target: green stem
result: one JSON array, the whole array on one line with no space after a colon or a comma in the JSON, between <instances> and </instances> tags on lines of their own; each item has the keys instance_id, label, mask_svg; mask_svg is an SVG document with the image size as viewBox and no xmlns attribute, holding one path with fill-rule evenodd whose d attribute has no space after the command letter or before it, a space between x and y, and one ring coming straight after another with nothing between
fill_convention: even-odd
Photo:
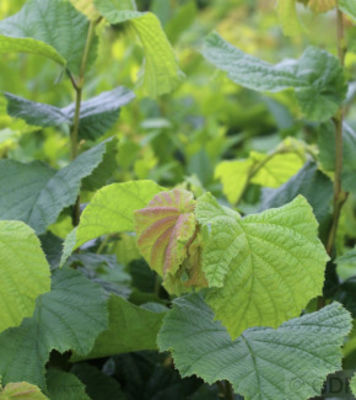
<instances>
[{"instance_id":1,"label":"green stem","mask_svg":"<svg viewBox=\"0 0 356 400\"><path fill-rule=\"evenodd\" d=\"M71 80L73 87L75 91L75 110L73 124L70 137L71 143L71 159L74 160L78 156L79 148L78 138L79 134L80 116L83 89L85 77L85 73L89 56L91 46L95 33L95 27L98 21L92 21L89 26L86 43L85 46L81 63L79 77L77 82L71 73L67 72ZM80 216L80 196L77 197L76 203L73 210L72 220L75 227L79 224Z\"/></svg>"},{"instance_id":2,"label":"green stem","mask_svg":"<svg viewBox=\"0 0 356 400\"><path fill-rule=\"evenodd\" d=\"M334 247L341 211L343 205L347 198L347 194L342 189L342 177L343 155L343 133L344 109L342 105L334 119L335 123L335 154L336 152L335 161L334 194L333 199L333 212L332 223L327 242L326 249L329 255L331 255ZM342 66L344 67L346 51L344 32L344 15L338 7L337 12L337 43L339 59Z\"/></svg>"}]
</instances>

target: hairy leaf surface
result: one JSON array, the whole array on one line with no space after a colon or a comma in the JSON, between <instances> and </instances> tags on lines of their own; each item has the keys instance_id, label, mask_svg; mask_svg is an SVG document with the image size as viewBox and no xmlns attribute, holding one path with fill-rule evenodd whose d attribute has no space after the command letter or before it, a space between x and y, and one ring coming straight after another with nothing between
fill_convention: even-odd
<instances>
[{"instance_id":1,"label":"hairy leaf surface","mask_svg":"<svg viewBox=\"0 0 356 400\"><path fill-rule=\"evenodd\" d=\"M50 290L50 273L49 266L38 239L32 229L23 223L16 221L0 221L0 332L12 326L16 326L20 324L23 318L31 316L35 308L35 301L38 296Z\"/></svg>"},{"instance_id":2,"label":"hairy leaf surface","mask_svg":"<svg viewBox=\"0 0 356 400\"><path fill-rule=\"evenodd\" d=\"M86 392L85 387L81 381L73 374L54 368L50 368L47 372L46 376L47 378L47 386L49 395L51 400L90 400L90 399Z\"/></svg>"},{"instance_id":3,"label":"hairy leaf surface","mask_svg":"<svg viewBox=\"0 0 356 400\"><path fill-rule=\"evenodd\" d=\"M324 121L333 116L345 98L346 90L345 79L341 65L336 57L323 50L312 47L307 48L299 60L287 60L275 65L270 64L250 55L244 53L220 37L216 32L206 38L202 52L205 58L219 69L227 72L230 79L238 84L257 91L277 92L288 89L294 89L301 109L310 120Z\"/></svg>"},{"instance_id":4,"label":"hairy leaf surface","mask_svg":"<svg viewBox=\"0 0 356 400\"><path fill-rule=\"evenodd\" d=\"M317 312L284 322L277 330L269 328L253 328L246 331L237 339L232 342L228 333L219 321L214 321L214 314L199 295L190 295L175 300L173 308L165 318L158 339L158 343L161 351L171 350L177 368L183 377L196 374L210 384L226 379L232 383L235 391L248 399L273 400L304 400L319 395L326 375L341 368L341 346L345 337L351 329L351 316L339 303L334 303Z\"/></svg>"},{"instance_id":5,"label":"hairy leaf surface","mask_svg":"<svg viewBox=\"0 0 356 400\"><path fill-rule=\"evenodd\" d=\"M207 301L234 339L246 329L255 326L267 326L276 327L286 320L297 316L312 298L320 294L323 286L325 263L329 259L322 244L318 239L317 224L311 207L303 197L299 196L290 203L278 209L273 209L243 218L236 212L220 205L209 193L198 199L196 211L197 218L203 228L203 268L210 287L217 288L209 292Z\"/></svg>"},{"instance_id":6,"label":"hairy leaf surface","mask_svg":"<svg viewBox=\"0 0 356 400\"><path fill-rule=\"evenodd\" d=\"M46 387L44 374L50 351L54 349L62 353L71 350L83 355L90 352L98 335L108 327L108 316L106 296L101 288L87 279L80 273L71 269L63 269L55 272L52 285L52 291L39 297L37 301L36 308L32 318L24 319L20 327L8 329L0 335L0 373L4 383L15 382L24 380L37 385L42 388Z\"/></svg>"}]
</instances>

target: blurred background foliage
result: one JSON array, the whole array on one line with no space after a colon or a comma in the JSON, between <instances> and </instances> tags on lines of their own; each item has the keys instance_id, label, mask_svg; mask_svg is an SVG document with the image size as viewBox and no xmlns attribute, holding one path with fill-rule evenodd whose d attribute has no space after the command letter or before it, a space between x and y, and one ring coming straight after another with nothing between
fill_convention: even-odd
<instances>
[{"instance_id":1,"label":"blurred background foliage","mask_svg":"<svg viewBox=\"0 0 356 400\"><path fill-rule=\"evenodd\" d=\"M222 160L246 158L252 150L267 154L287 137L294 137L310 145L310 152L317 140L318 125L304 119L290 93L262 94L242 88L232 82L205 61L199 52L201 41L211 30L216 30L226 39L242 50L271 62L278 62L286 58L298 58L308 45L316 45L336 54L335 11L315 15L301 4L297 4L302 27L300 36L288 37L282 33L274 0L138 0L138 10L150 10L158 15L171 42L185 78L175 91L156 99L144 98L138 95L135 101L124 107L115 126L99 140L115 135L119 140L117 161L110 181L123 181L131 179L154 179L166 187L182 183L197 191L204 187L226 202L220 181L214 176L215 166ZM0 65L0 91L7 91L31 100L65 107L74 100L73 88L61 69L49 60L32 55L14 54L3 55ZM96 62L88 72L84 95L85 99L120 85L134 89L143 60L142 50L135 37L121 26L110 27L102 23L99 27L100 41ZM69 160L69 132L65 129L29 127L24 121L11 119L6 113L6 100L0 96L0 155L21 161L43 160L54 167L63 167ZM350 79L354 75L356 63L356 28L347 20L347 33L349 41L349 51L346 62ZM257 209L261 187L251 184L240 206L243 213ZM26 0L0 0L0 19L18 12ZM356 90L350 90L348 100L348 124L356 126L356 114L352 100ZM53 230L63 238L71 228L69 223ZM349 234L352 219L345 215L344 233ZM349 199L350 206L345 208L345 213L354 213L353 199ZM82 150L89 147L94 143L82 143ZM89 200L92 194L88 192L82 199Z\"/></svg>"}]
</instances>

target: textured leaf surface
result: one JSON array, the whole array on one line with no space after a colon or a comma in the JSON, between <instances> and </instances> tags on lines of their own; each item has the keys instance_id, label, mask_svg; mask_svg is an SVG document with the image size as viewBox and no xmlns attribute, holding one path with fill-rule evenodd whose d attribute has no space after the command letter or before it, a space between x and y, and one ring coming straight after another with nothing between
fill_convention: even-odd
<instances>
[{"instance_id":1,"label":"textured leaf surface","mask_svg":"<svg viewBox=\"0 0 356 400\"><path fill-rule=\"evenodd\" d=\"M63 269L55 272L52 285L52 291L39 297L33 317L25 319L19 327L8 329L0 335L0 373L4 383L20 381L24 380L37 385L42 388L46 387L44 375L44 368L49 356L50 351L54 349L62 353L71 350L75 351L79 354L86 354L91 350L98 335L108 327L108 317L106 296L101 288L87 279L80 273L74 270Z\"/></svg>"},{"instance_id":2,"label":"textured leaf surface","mask_svg":"<svg viewBox=\"0 0 356 400\"><path fill-rule=\"evenodd\" d=\"M92 239L99 237L103 235L117 232L134 231L134 211L145 207L152 198L163 189L153 181L141 180L128 182L112 184L103 188L97 192L90 203L85 209L83 213L76 233L77 247Z\"/></svg>"},{"instance_id":3,"label":"textured leaf surface","mask_svg":"<svg viewBox=\"0 0 356 400\"><path fill-rule=\"evenodd\" d=\"M195 205L195 201L192 193L181 189L175 189L168 192L162 192L156 195L146 207L135 212L135 221L138 247L141 253L152 268L161 276L174 275L189 255L189 249L196 235L197 231L196 221L194 213Z\"/></svg>"},{"instance_id":4,"label":"textured leaf surface","mask_svg":"<svg viewBox=\"0 0 356 400\"><path fill-rule=\"evenodd\" d=\"M289 180L293 175L297 173L304 163L304 156L294 153L277 154L271 158L269 155L256 152L251 152L250 157L244 160L224 161L218 164L215 171L215 177L220 179L223 185L223 191L230 203L235 204L238 200L243 192L249 176L257 166L258 170L251 179L251 183L262 185L266 187L276 188ZM263 167L258 168L259 164Z\"/></svg>"},{"instance_id":5,"label":"textured leaf surface","mask_svg":"<svg viewBox=\"0 0 356 400\"><path fill-rule=\"evenodd\" d=\"M173 50L166 36L159 20L154 14L149 12L143 13L135 11L130 6L130 9L123 10L123 6L119 1L103 0L94 0L94 4L104 17L108 20L110 24L129 23L133 30L135 31L141 42L144 50L145 60L144 72L140 83L144 94L154 97L170 92L179 84L182 74L177 64Z\"/></svg>"},{"instance_id":6,"label":"textured leaf surface","mask_svg":"<svg viewBox=\"0 0 356 400\"><path fill-rule=\"evenodd\" d=\"M111 296L109 300L109 312L110 316L109 329L105 331L98 337L92 350L88 355L83 355L75 354L73 357L74 361L106 357L115 354L120 354L134 351L151 350L157 349L156 338L162 323L165 312L157 313L137 306L118 296Z\"/></svg>"},{"instance_id":7,"label":"textured leaf surface","mask_svg":"<svg viewBox=\"0 0 356 400\"><path fill-rule=\"evenodd\" d=\"M338 4L342 11L348 15L355 20L356 20L356 4L354 0L339 0L339 2Z\"/></svg>"},{"instance_id":8,"label":"textured leaf surface","mask_svg":"<svg viewBox=\"0 0 356 400\"><path fill-rule=\"evenodd\" d=\"M38 296L50 290L50 272L49 267L39 241L32 229L21 222L13 221L0 221L0 332L12 326L19 325L23 318L31 316L35 308L35 301Z\"/></svg>"},{"instance_id":9,"label":"textured leaf surface","mask_svg":"<svg viewBox=\"0 0 356 400\"><path fill-rule=\"evenodd\" d=\"M72 71L78 73L81 59L85 45L89 22L85 16L77 11L69 1L61 0L29 0L18 13L0 22L0 52L15 51L28 52L47 56L61 64L67 64Z\"/></svg>"},{"instance_id":10,"label":"textured leaf surface","mask_svg":"<svg viewBox=\"0 0 356 400\"><path fill-rule=\"evenodd\" d=\"M333 194L333 185L331 181L328 177L318 170L317 165L310 161L294 176L287 182L278 189L263 189L263 194L261 206L261 211L271 208L279 207L293 200L296 196L300 194L304 196L312 207L315 215L319 223L327 216L330 210L330 204Z\"/></svg>"},{"instance_id":11,"label":"textured leaf surface","mask_svg":"<svg viewBox=\"0 0 356 400\"><path fill-rule=\"evenodd\" d=\"M197 219L201 223L203 231L203 270L211 287L217 288L209 292L207 300L216 313L216 317L225 325L234 339L247 328L255 326L269 326L276 327L287 319L297 316L311 299L320 294L323 287L325 263L329 259L317 235L317 224L311 207L303 197L299 196L292 202L278 209L273 209L243 218L233 210L220 206L209 193L198 199L196 210Z\"/></svg>"},{"instance_id":12,"label":"textured leaf surface","mask_svg":"<svg viewBox=\"0 0 356 400\"><path fill-rule=\"evenodd\" d=\"M275 65L270 64L244 53L220 37L216 32L206 38L202 52L205 58L218 68L228 73L229 78L236 83L251 89L259 91L276 92L290 88L294 89L301 108L308 118L313 120L324 121L330 118L337 110L344 99L346 92L345 80L341 66L337 58L323 50L311 47L307 48L299 60L287 60Z\"/></svg>"},{"instance_id":13,"label":"textured leaf surface","mask_svg":"<svg viewBox=\"0 0 356 400\"><path fill-rule=\"evenodd\" d=\"M32 227L39 234L44 233L47 227L56 221L61 211L65 208L75 203L78 194L80 189L81 180L90 175L101 162L106 151L107 142L103 142L77 157L78 158L66 167L56 172L45 165L37 161L29 164L25 164L10 160L4 160L0 161L0 219L9 219L22 220Z\"/></svg>"},{"instance_id":14,"label":"textured leaf surface","mask_svg":"<svg viewBox=\"0 0 356 400\"><path fill-rule=\"evenodd\" d=\"M73 374L59 370L54 368L50 368L47 373L47 385L49 396L51 400L90 400L89 396L86 393L85 387L81 381Z\"/></svg>"},{"instance_id":15,"label":"textured leaf surface","mask_svg":"<svg viewBox=\"0 0 356 400\"><path fill-rule=\"evenodd\" d=\"M41 392L39 388L35 386L25 382L21 382L17 383L11 383L7 384L5 388L0 389L0 400L48 400L48 398Z\"/></svg>"},{"instance_id":16,"label":"textured leaf surface","mask_svg":"<svg viewBox=\"0 0 356 400\"><path fill-rule=\"evenodd\" d=\"M234 342L219 321L214 321L214 314L198 295L192 295L176 300L172 310L166 317L158 338L158 343L161 351L171 350L176 367L184 377L196 374L211 384L219 380L227 379L232 383L235 390L247 399L273 400L306 400L319 394L326 375L341 368L341 346L345 337L351 329L351 316L339 303L334 303L317 312L285 322L276 330L269 328L256 328L248 330Z\"/></svg>"},{"instance_id":17,"label":"textured leaf surface","mask_svg":"<svg viewBox=\"0 0 356 400\"><path fill-rule=\"evenodd\" d=\"M135 97L133 92L121 86L110 91L104 92L97 96L82 102L81 107L79 134L79 138L90 139L96 139L108 131L115 123L118 119L121 107L132 101ZM7 111L12 117L24 119L28 124L45 127L52 126L58 126L64 124L71 126L74 119L75 105L73 104L63 108L56 107L46 104L30 101L21 97L9 93L5 93L8 103Z\"/></svg>"}]
</instances>

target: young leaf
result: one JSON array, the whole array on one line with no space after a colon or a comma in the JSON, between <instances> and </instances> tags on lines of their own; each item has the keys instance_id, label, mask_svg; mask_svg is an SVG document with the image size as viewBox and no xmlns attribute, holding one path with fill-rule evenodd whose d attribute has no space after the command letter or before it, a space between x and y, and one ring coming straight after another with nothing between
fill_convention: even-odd
<instances>
[{"instance_id":1,"label":"young leaf","mask_svg":"<svg viewBox=\"0 0 356 400\"><path fill-rule=\"evenodd\" d=\"M300 171L287 182L278 189L263 189L262 196L261 211L282 206L287 203L293 200L296 196L300 194L304 196L312 207L315 215L320 224L328 214L330 210L330 205L333 194L333 185L331 181L328 177L318 170L317 166L314 162L308 161Z\"/></svg>"},{"instance_id":2,"label":"young leaf","mask_svg":"<svg viewBox=\"0 0 356 400\"><path fill-rule=\"evenodd\" d=\"M97 96L82 102L81 109L79 131L79 138L95 140L109 130L115 123L119 116L121 107L131 102L135 97L133 92L124 87L120 86L110 91L104 92ZM64 124L71 126L74 119L75 103L63 108L54 107L50 105L34 102L9 93L4 93L8 101L7 111L12 117L24 119L28 124L42 127L57 126Z\"/></svg>"},{"instance_id":3,"label":"young leaf","mask_svg":"<svg viewBox=\"0 0 356 400\"><path fill-rule=\"evenodd\" d=\"M93 198L82 214L76 234L76 248L88 241L94 239L103 235L117 232L134 231L134 211L141 208L145 207L155 194L159 193L163 189L153 181L143 180L118 183L107 186L98 191Z\"/></svg>"},{"instance_id":4,"label":"young leaf","mask_svg":"<svg viewBox=\"0 0 356 400\"><path fill-rule=\"evenodd\" d=\"M79 157L66 167L56 172L38 161L28 164L24 164L11 160L0 160L0 219L11 219L22 220L31 226L39 234L45 233L47 227L56 221L61 211L65 208L75 203L80 187L82 179L90 175L102 162L107 146L111 139L110 139L83 153Z\"/></svg>"},{"instance_id":5,"label":"young leaf","mask_svg":"<svg viewBox=\"0 0 356 400\"><path fill-rule=\"evenodd\" d=\"M156 97L171 91L178 85L181 80L182 74L176 61L173 50L166 36L159 20L155 15L149 12L143 13L132 10L132 7L123 9L123 5L119 1L103 0L94 0L95 6L106 19L113 25L126 22L135 31L141 42L144 50L145 58L144 74L140 83L143 93L149 96Z\"/></svg>"},{"instance_id":6,"label":"young leaf","mask_svg":"<svg viewBox=\"0 0 356 400\"><path fill-rule=\"evenodd\" d=\"M287 319L297 316L312 298L320 294L323 286L325 264L328 258L324 248L317 235L317 224L311 207L303 197L299 196L290 203L278 209L273 209L243 218L233 210L220 206L210 194L206 194L198 199L196 210L197 219L202 226L203 242L202 258L203 262L203 269L210 286L215 289L209 292L207 301L234 339L246 329L255 326L269 326L276 327Z\"/></svg>"},{"instance_id":7,"label":"young leaf","mask_svg":"<svg viewBox=\"0 0 356 400\"><path fill-rule=\"evenodd\" d=\"M284 33L289 36L293 36L299 34L301 30L300 24L298 18L296 7L296 0L278 0L277 7L280 22L282 26Z\"/></svg>"},{"instance_id":8,"label":"young leaf","mask_svg":"<svg viewBox=\"0 0 356 400\"><path fill-rule=\"evenodd\" d=\"M198 295L194 294L175 300L173 308L164 319L163 325L158 337L158 344L161 351L171 350L175 365L184 378L195 374L211 384L217 381L227 379L232 383L235 390L247 399L304 400L319 395L326 375L341 368L341 346L345 337L351 329L351 316L339 303L334 303L314 313L285 322L276 330L269 328L255 328L247 330L237 339L232 341L226 330L219 321L214 320L214 314Z\"/></svg>"},{"instance_id":9,"label":"young leaf","mask_svg":"<svg viewBox=\"0 0 356 400\"><path fill-rule=\"evenodd\" d=\"M216 33L212 33L206 39L202 53L206 59L218 68L228 73L228 77L236 83L251 89L264 92L277 92L288 89L294 89L301 109L310 120L325 121L335 114L345 97L346 93L346 85L343 70L338 59L324 50L312 47L307 48L299 60L289 60L273 65L246 54L224 40Z\"/></svg>"},{"instance_id":10,"label":"young leaf","mask_svg":"<svg viewBox=\"0 0 356 400\"><path fill-rule=\"evenodd\" d=\"M7 384L5 388L1 389L0 387L0 400L48 400L48 398L41 392L39 388L26 382L21 382L17 383L11 383Z\"/></svg>"},{"instance_id":11,"label":"young leaf","mask_svg":"<svg viewBox=\"0 0 356 400\"><path fill-rule=\"evenodd\" d=\"M0 22L0 52L27 52L46 56L63 65L67 65L74 73L78 74L82 56L85 46L89 22L85 16L77 11L69 1L63 0L28 0L20 11L16 14ZM95 54L95 45L92 48L89 59L93 61ZM60 14L61 18L57 18Z\"/></svg>"},{"instance_id":12,"label":"young leaf","mask_svg":"<svg viewBox=\"0 0 356 400\"><path fill-rule=\"evenodd\" d=\"M25 380L44 389L46 385L44 376L45 368L50 352L54 349L62 353L71 350L82 355L87 354L91 350L98 335L108 327L108 316L106 296L101 288L87 279L80 273L72 269L62 269L56 271L53 278L52 291L39 297L37 301L36 308L32 318L24 319L20 327L8 329L0 335L0 375L5 383Z\"/></svg>"},{"instance_id":13,"label":"young leaf","mask_svg":"<svg viewBox=\"0 0 356 400\"><path fill-rule=\"evenodd\" d=\"M49 395L51 400L90 400L90 397L86 393L85 387L81 381L73 374L54 368L50 368L47 372L46 376L47 378L47 386Z\"/></svg>"},{"instance_id":14,"label":"young leaf","mask_svg":"<svg viewBox=\"0 0 356 400\"><path fill-rule=\"evenodd\" d=\"M196 202L191 193L182 189L174 189L174 190L157 194L146 207L135 212L135 218L136 232L138 236L137 242L140 251L152 269L163 277L163 282L168 291L176 293L190 286L206 286L206 280L200 269L199 249L194 247L198 231L197 222L194 213ZM182 274L187 276L181 287L180 283Z\"/></svg>"},{"instance_id":15,"label":"young leaf","mask_svg":"<svg viewBox=\"0 0 356 400\"><path fill-rule=\"evenodd\" d=\"M92 350L88 355L74 353L71 361L85 360L106 357L115 354L125 353L134 351L153 350L157 350L156 339L157 335L162 323L165 312L154 312L135 305L120 297L112 295L109 300L109 328L98 337Z\"/></svg>"},{"instance_id":16,"label":"young leaf","mask_svg":"<svg viewBox=\"0 0 356 400\"><path fill-rule=\"evenodd\" d=\"M35 301L38 296L50 290L50 272L49 267L39 241L32 229L21 222L13 221L0 221L0 328L0 332L12 326L16 326L20 324L23 318L31 316L35 308Z\"/></svg>"}]
</instances>

